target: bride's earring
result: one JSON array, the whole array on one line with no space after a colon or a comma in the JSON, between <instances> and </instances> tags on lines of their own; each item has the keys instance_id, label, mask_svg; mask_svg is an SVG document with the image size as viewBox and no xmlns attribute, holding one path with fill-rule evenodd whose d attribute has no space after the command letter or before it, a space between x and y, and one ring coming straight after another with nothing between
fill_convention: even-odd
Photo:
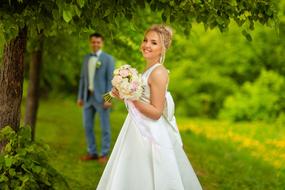
<instances>
[{"instance_id":1,"label":"bride's earring","mask_svg":"<svg viewBox=\"0 0 285 190\"><path fill-rule=\"evenodd\" d=\"M163 64L165 59L165 52L163 52L160 57L160 64Z\"/></svg>"},{"instance_id":2,"label":"bride's earring","mask_svg":"<svg viewBox=\"0 0 285 190\"><path fill-rule=\"evenodd\" d=\"M162 53L160 56L159 63L162 64L162 59L163 61L162 55Z\"/></svg>"}]
</instances>

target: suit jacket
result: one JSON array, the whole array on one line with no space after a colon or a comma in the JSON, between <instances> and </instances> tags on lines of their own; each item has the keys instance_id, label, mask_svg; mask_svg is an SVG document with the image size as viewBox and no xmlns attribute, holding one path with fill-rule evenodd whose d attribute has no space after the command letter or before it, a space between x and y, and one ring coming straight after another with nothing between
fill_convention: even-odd
<instances>
[{"instance_id":1,"label":"suit jacket","mask_svg":"<svg viewBox=\"0 0 285 190\"><path fill-rule=\"evenodd\" d=\"M98 59L101 63L100 67L96 69L94 79L94 91L95 103L100 104L104 103L103 102L103 95L108 92L111 91L112 87L111 81L113 77L114 65L114 60L112 56L102 51L102 53L100 54ZM82 65L79 84L78 95L78 99L87 102L88 90L88 84L89 86L88 77L88 67L89 59L91 56L91 54L87 54L84 58Z\"/></svg>"}]
</instances>

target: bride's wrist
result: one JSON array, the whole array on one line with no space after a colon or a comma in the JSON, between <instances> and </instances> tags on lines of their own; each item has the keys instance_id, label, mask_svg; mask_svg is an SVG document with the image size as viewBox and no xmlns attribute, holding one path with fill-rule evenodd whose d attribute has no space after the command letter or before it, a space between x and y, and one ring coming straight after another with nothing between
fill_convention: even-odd
<instances>
[{"instance_id":1,"label":"bride's wrist","mask_svg":"<svg viewBox=\"0 0 285 190\"><path fill-rule=\"evenodd\" d=\"M132 100L132 103L137 107L139 101L137 100Z\"/></svg>"}]
</instances>

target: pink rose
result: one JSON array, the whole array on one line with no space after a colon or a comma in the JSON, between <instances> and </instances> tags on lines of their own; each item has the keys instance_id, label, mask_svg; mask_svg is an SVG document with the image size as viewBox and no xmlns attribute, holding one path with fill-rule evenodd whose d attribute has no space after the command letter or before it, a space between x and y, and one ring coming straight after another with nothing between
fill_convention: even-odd
<instances>
[{"instance_id":1,"label":"pink rose","mask_svg":"<svg viewBox=\"0 0 285 190\"><path fill-rule=\"evenodd\" d=\"M120 82L121 84L122 78L122 77L118 75L114 76L114 78L112 80L112 85L115 86L117 86Z\"/></svg>"},{"instance_id":2,"label":"pink rose","mask_svg":"<svg viewBox=\"0 0 285 190\"><path fill-rule=\"evenodd\" d=\"M138 87L138 83L135 81L134 80L131 84L131 89L132 91L136 91L136 90Z\"/></svg>"},{"instance_id":3,"label":"pink rose","mask_svg":"<svg viewBox=\"0 0 285 190\"><path fill-rule=\"evenodd\" d=\"M120 76L123 77L127 77L129 75L129 71L127 69L123 69L119 71Z\"/></svg>"}]
</instances>

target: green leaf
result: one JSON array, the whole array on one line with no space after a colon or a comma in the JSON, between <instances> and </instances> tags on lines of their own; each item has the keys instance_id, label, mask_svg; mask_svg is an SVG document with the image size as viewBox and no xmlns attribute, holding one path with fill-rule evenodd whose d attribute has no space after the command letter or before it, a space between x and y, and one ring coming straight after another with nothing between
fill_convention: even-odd
<instances>
[{"instance_id":1,"label":"green leaf","mask_svg":"<svg viewBox=\"0 0 285 190\"><path fill-rule=\"evenodd\" d=\"M13 162L13 158L6 156L5 157L5 166L9 168L9 166L10 168Z\"/></svg>"},{"instance_id":2,"label":"green leaf","mask_svg":"<svg viewBox=\"0 0 285 190\"><path fill-rule=\"evenodd\" d=\"M217 17L217 19L216 20L219 25L223 24L224 22L223 18L221 17Z\"/></svg>"},{"instance_id":3,"label":"green leaf","mask_svg":"<svg viewBox=\"0 0 285 190\"><path fill-rule=\"evenodd\" d=\"M64 21L68 23L69 22L72 20L72 12L69 10L65 10L64 9L63 14Z\"/></svg>"},{"instance_id":4,"label":"green leaf","mask_svg":"<svg viewBox=\"0 0 285 190\"><path fill-rule=\"evenodd\" d=\"M34 165L32 167L32 171L36 173L37 174L39 174L41 171L41 167Z\"/></svg>"},{"instance_id":5,"label":"green leaf","mask_svg":"<svg viewBox=\"0 0 285 190\"><path fill-rule=\"evenodd\" d=\"M113 11L111 9L107 9L105 12L103 17L107 17L105 16L111 15L109 14Z\"/></svg>"},{"instance_id":6,"label":"green leaf","mask_svg":"<svg viewBox=\"0 0 285 190\"><path fill-rule=\"evenodd\" d=\"M247 11L246 12L245 10L244 15L247 17L252 15L251 12Z\"/></svg>"},{"instance_id":7,"label":"green leaf","mask_svg":"<svg viewBox=\"0 0 285 190\"><path fill-rule=\"evenodd\" d=\"M79 6L73 5L70 6L72 15L75 15L80 16L81 14L81 10L77 7Z\"/></svg>"},{"instance_id":8,"label":"green leaf","mask_svg":"<svg viewBox=\"0 0 285 190\"><path fill-rule=\"evenodd\" d=\"M165 22L167 21L167 16L164 11L161 16L161 17L164 23Z\"/></svg>"},{"instance_id":9,"label":"green leaf","mask_svg":"<svg viewBox=\"0 0 285 190\"><path fill-rule=\"evenodd\" d=\"M14 168L10 168L12 169L9 169L9 175L12 176L16 176L16 173Z\"/></svg>"},{"instance_id":10,"label":"green leaf","mask_svg":"<svg viewBox=\"0 0 285 190\"><path fill-rule=\"evenodd\" d=\"M5 151L7 152L11 152L12 148L11 143L7 143L5 147Z\"/></svg>"},{"instance_id":11,"label":"green leaf","mask_svg":"<svg viewBox=\"0 0 285 190\"><path fill-rule=\"evenodd\" d=\"M0 182L5 182L9 180L9 178L8 178L4 175L2 174L0 177Z\"/></svg>"},{"instance_id":12,"label":"green leaf","mask_svg":"<svg viewBox=\"0 0 285 190\"><path fill-rule=\"evenodd\" d=\"M237 6L237 4L236 0L230 0L230 4L233 6Z\"/></svg>"},{"instance_id":13,"label":"green leaf","mask_svg":"<svg viewBox=\"0 0 285 190\"><path fill-rule=\"evenodd\" d=\"M245 30L243 30L242 33L243 37L244 35L248 41L252 41L252 38L250 34Z\"/></svg>"},{"instance_id":14,"label":"green leaf","mask_svg":"<svg viewBox=\"0 0 285 190\"><path fill-rule=\"evenodd\" d=\"M80 7L81 8L84 6L85 2L85 0L77 0L77 3Z\"/></svg>"}]
</instances>

